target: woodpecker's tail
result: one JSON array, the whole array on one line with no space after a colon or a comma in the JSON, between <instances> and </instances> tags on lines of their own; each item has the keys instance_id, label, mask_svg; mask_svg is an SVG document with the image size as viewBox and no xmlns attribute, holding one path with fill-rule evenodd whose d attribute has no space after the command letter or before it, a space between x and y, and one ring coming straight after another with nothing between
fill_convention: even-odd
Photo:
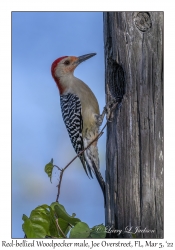
<instances>
[{"instance_id":1,"label":"woodpecker's tail","mask_svg":"<svg viewBox=\"0 0 175 250\"><path fill-rule=\"evenodd\" d=\"M105 184L104 180L100 172L97 168L94 162L92 162L93 164L93 168L95 172L96 177L101 188L104 196L105 203L106 205L106 197Z\"/></svg>"},{"instance_id":2,"label":"woodpecker's tail","mask_svg":"<svg viewBox=\"0 0 175 250\"><path fill-rule=\"evenodd\" d=\"M90 167L86 161L86 163L88 167L88 169L90 173L92 178L93 178L92 175L92 171L96 177L99 184L101 188L104 198L105 203L106 205L106 195L105 186L105 182L99 170L93 160L91 161L91 165Z\"/></svg>"},{"instance_id":3,"label":"woodpecker's tail","mask_svg":"<svg viewBox=\"0 0 175 250\"><path fill-rule=\"evenodd\" d=\"M95 143L91 145L88 149L84 151L84 155L86 163L87 168L91 177L93 178L92 176L92 172L93 172L97 179L101 188L105 199L105 183L103 178L99 170L99 165L98 150L96 142ZM85 144L87 144L86 141Z\"/></svg>"},{"instance_id":4,"label":"woodpecker's tail","mask_svg":"<svg viewBox=\"0 0 175 250\"><path fill-rule=\"evenodd\" d=\"M85 159L85 157L83 153L82 155L79 156L81 157L79 157L82 163L84 169L88 177L91 178L89 177L93 178L91 169L89 165L87 163Z\"/></svg>"}]
</instances>

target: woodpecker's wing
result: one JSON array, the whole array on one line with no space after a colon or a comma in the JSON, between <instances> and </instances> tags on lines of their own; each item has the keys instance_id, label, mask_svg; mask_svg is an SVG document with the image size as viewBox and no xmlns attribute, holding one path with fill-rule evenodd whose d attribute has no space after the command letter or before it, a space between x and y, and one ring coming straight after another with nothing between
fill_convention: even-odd
<instances>
[{"instance_id":1,"label":"woodpecker's wing","mask_svg":"<svg viewBox=\"0 0 175 250\"><path fill-rule=\"evenodd\" d=\"M76 153L79 154L84 148L83 139L82 137L83 123L81 111L81 104L80 100L76 95L68 93L69 94L64 95L60 95L60 102L63 119L65 124L71 141ZM83 165L85 171L88 176L88 171L90 175L93 179L90 166L87 163L85 159L84 153L79 156L79 157Z\"/></svg>"}]
</instances>

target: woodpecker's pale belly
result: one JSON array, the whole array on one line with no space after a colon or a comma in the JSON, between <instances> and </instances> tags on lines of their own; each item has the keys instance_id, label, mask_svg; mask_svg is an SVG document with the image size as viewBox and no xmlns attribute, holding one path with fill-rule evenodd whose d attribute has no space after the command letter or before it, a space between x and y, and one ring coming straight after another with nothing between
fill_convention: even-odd
<instances>
[{"instance_id":1,"label":"woodpecker's pale belly","mask_svg":"<svg viewBox=\"0 0 175 250\"><path fill-rule=\"evenodd\" d=\"M83 136L85 136L90 133L94 134L94 136L98 133L97 120L96 115L98 114L93 113L95 112L90 111L90 108L83 110L83 117L82 115L83 121Z\"/></svg>"}]
</instances>

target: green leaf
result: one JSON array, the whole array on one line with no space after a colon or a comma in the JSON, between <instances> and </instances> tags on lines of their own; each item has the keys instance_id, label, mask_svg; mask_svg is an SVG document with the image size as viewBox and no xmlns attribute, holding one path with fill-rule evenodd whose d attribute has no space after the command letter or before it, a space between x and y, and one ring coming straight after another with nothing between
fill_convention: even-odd
<instances>
[{"instance_id":1,"label":"green leaf","mask_svg":"<svg viewBox=\"0 0 175 250\"><path fill-rule=\"evenodd\" d=\"M50 182L53 182L51 181L52 177L52 172L54 167L53 163L53 159L51 159L51 161L47 164L45 166L45 171L50 179Z\"/></svg>"},{"instance_id":2,"label":"green leaf","mask_svg":"<svg viewBox=\"0 0 175 250\"><path fill-rule=\"evenodd\" d=\"M59 237L59 234L56 223L56 219L54 213L54 212L51 207L49 207L50 213L50 224L49 228L50 234L51 235L54 237Z\"/></svg>"},{"instance_id":3,"label":"green leaf","mask_svg":"<svg viewBox=\"0 0 175 250\"><path fill-rule=\"evenodd\" d=\"M29 218L25 215L24 214L22 218L24 222L22 226L23 230L28 238L45 238L46 235L51 235L57 237L58 237L58 235L57 228L55 223L56 223L53 212L52 212L51 208L47 205L43 205L38 207L33 210L32 211Z\"/></svg>"},{"instance_id":4,"label":"green leaf","mask_svg":"<svg viewBox=\"0 0 175 250\"><path fill-rule=\"evenodd\" d=\"M55 211L55 207L56 205L60 205L65 212L66 212L66 211L63 205L59 204L59 202L52 202L50 206L51 207L53 211Z\"/></svg>"},{"instance_id":5,"label":"green leaf","mask_svg":"<svg viewBox=\"0 0 175 250\"><path fill-rule=\"evenodd\" d=\"M24 221L26 221L28 218L24 213L22 219Z\"/></svg>"},{"instance_id":6,"label":"green leaf","mask_svg":"<svg viewBox=\"0 0 175 250\"><path fill-rule=\"evenodd\" d=\"M70 221L71 220L72 222L72 219L73 218L77 215L74 213L72 214L72 218L71 216L70 217L67 213L63 205L62 205L57 202L53 202L50 206L55 213L57 218L58 218L58 222L60 227L61 227L61 230L65 233L63 234L67 235L71 228L70 224L72 224L66 220L61 217L62 215L63 214L64 214L63 217L66 218L68 217L66 217L68 215L70 218L67 219ZM56 213L55 209L55 206L59 206L62 211L62 212L58 214L58 210ZM77 219L73 222L72 226L75 222L79 222L81 220ZM62 234L59 229L59 232L62 236ZM65 216L65 213L67 215Z\"/></svg>"},{"instance_id":7,"label":"green leaf","mask_svg":"<svg viewBox=\"0 0 175 250\"><path fill-rule=\"evenodd\" d=\"M58 223L61 229L66 236L71 228L68 222L64 220L61 218L59 218L58 221ZM60 235L62 235L62 232L59 230Z\"/></svg>"},{"instance_id":8,"label":"green leaf","mask_svg":"<svg viewBox=\"0 0 175 250\"><path fill-rule=\"evenodd\" d=\"M90 234L90 229L88 225L86 223L82 222L78 222L74 227L75 228L72 228L70 232L70 237L68 238L88 238L88 237Z\"/></svg>"},{"instance_id":9,"label":"green leaf","mask_svg":"<svg viewBox=\"0 0 175 250\"><path fill-rule=\"evenodd\" d=\"M40 217L39 224L35 216L35 219L33 220L29 218L27 219L25 219L25 221L22 226L22 228L25 233L28 239L29 238L44 238L45 236L45 235L49 234L47 225L45 218Z\"/></svg>"},{"instance_id":10,"label":"green leaf","mask_svg":"<svg viewBox=\"0 0 175 250\"><path fill-rule=\"evenodd\" d=\"M73 216L70 216L66 211L64 207L65 206L60 205L62 204L56 203L56 205L53 205L53 202L51 205L52 209L54 207L55 212L58 218L61 218L66 221L72 225L77 225L75 224L81 221L81 220L77 218L72 217L75 215L73 213Z\"/></svg>"},{"instance_id":11,"label":"green leaf","mask_svg":"<svg viewBox=\"0 0 175 250\"><path fill-rule=\"evenodd\" d=\"M89 238L105 238L106 236L106 229L104 225L102 224L95 226L91 229L90 233Z\"/></svg>"}]
</instances>

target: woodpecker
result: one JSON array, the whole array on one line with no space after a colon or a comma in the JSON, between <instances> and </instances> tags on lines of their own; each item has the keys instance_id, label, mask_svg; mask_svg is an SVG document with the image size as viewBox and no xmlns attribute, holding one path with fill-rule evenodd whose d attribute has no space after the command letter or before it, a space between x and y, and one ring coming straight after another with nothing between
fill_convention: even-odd
<instances>
[{"instance_id":1,"label":"woodpecker","mask_svg":"<svg viewBox=\"0 0 175 250\"><path fill-rule=\"evenodd\" d=\"M91 53L79 57L73 56L64 56L57 59L52 63L51 69L51 73L58 87L60 94L60 101L62 116L68 132L71 141L76 153L78 154L93 141L99 132L99 126L101 125L103 118L100 114L99 105L97 100L94 94L90 88L82 81L74 76L74 71L77 66L84 61L96 55L96 53ZM105 184L99 170L99 159L98 154L97 141L94 141L90 147L82 153L79 157L86 173L89 177L93 178L92 172L95 174L105 197Z\"/></svg>"}]
</instances>

